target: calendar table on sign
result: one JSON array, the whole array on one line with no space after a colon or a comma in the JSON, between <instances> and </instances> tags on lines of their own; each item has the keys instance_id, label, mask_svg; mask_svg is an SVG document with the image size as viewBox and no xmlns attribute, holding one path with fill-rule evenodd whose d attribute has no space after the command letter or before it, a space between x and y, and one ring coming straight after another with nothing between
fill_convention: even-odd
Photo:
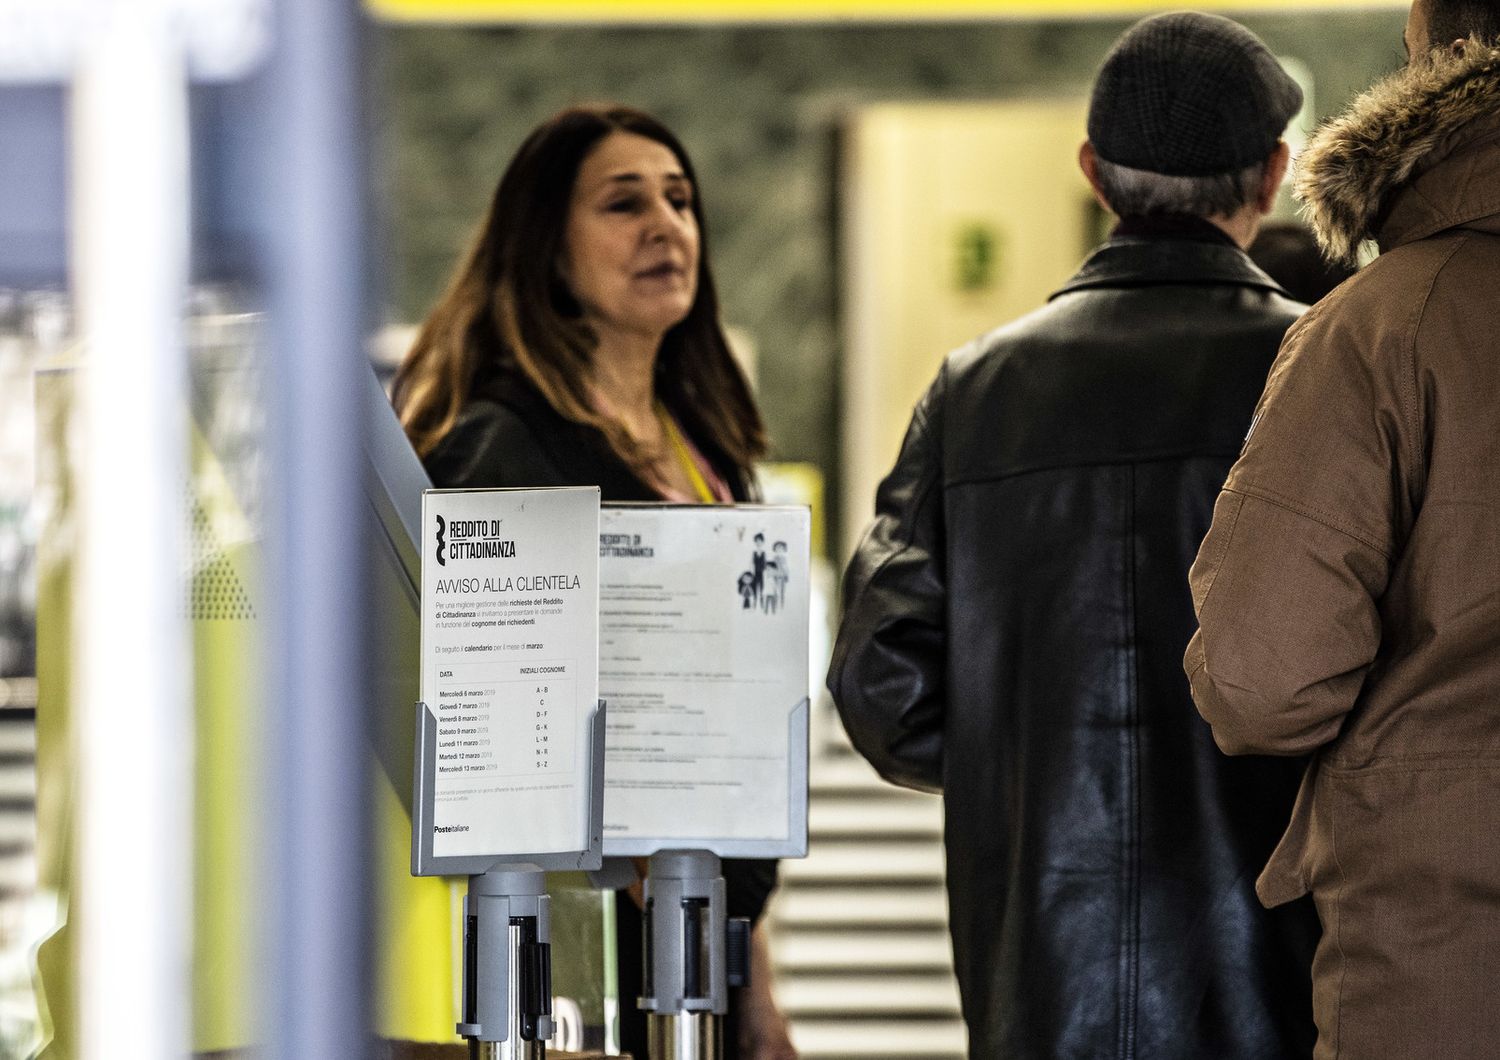
<instances>
[{"instance_id":1,"label":"calendar table on sign","mask_svg":"<svg viewBox=\"0 0 1500 1060\"><path fill-rule=\"evenodd\" d=\"M574 732L576 705L576 683L571 662L531 662L521 663L452 663L439 669L437 710L437 771L441 779L439 799L500 779L570 772L574 767Z\"/></svg>"}]
</instances>

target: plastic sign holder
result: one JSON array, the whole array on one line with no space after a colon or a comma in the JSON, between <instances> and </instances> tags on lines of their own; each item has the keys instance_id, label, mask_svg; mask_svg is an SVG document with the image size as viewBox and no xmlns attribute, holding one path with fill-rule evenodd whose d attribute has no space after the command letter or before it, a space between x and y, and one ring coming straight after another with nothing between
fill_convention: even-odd
<instances>
[{"instance_id":1,"label":"plastic sign holder","mask_svg":"<svg viewBox=\"0 0 1500 1060\"><path fill-rule=\"evenodd\" d=\"M610 702L604 850L606 857L647 857L663 850L705 850L724 858L777 858L806 856L809 694L810 512L804 507L742 505L610 504L601 511L600 696Z\"/></svg>"},{"instance_id":2,"label":"plastic sign holder","mask_svg":"<svg viewBox=\"0 0 1500 1060\"><path fill-rule=\"evenodd\" d=\"M416 774L414 781L412 876L437 876L478 875L507 864L532 866L537 871L588 871L601 869L603 848L603 812L605 785L605 703L600 699L588 719L590 754L588 789L589 818L587 846L579 850L563 852L513 852L502 855L479 855L435 856L433 852L434 824L434 792L431 780L437 766L438 723L433 713L423 701L416 704L415 758Z\"/></svg>"},{"instance_id":3,"label":"plastic sign holder","mask_svg":"<svg viewBox=\"0 0 1500 1060\"><path fill-rule=\"evenodd\" d=\"M722 1018L728 1011L729 987L749 983L750 923L727 918L721 857L802 857L807 853L808 677L810 514L806 508L624 504L606 506L601 515L601 694L612 703L604 847L608 857L650 856L646 884L644 997L651 1060L715 1060L723 1054Z\"/></svg>"},{"instance_id":4,"label":"plastic sign holder","mask_svg":"<svg viewBox=\"0 0 1500 1060\"><path fill-rule=\"evenodd\" d=\"M591 488L538 490L433 490L424 492L422 522L422 692L415 716L412 859L413 875L466 875L462 1017L456 1028L480 1060L541 1060L552 1035L549 899L545 893L545 870L597 870L602 856L605 736L604 707L597 694L598 545L599 490Z\"/></svg>"}]
</instances>

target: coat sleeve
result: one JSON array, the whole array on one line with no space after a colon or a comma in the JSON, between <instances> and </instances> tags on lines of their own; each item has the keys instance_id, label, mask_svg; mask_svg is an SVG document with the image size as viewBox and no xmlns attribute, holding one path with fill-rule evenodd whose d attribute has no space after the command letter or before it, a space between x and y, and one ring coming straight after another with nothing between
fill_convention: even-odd
<instances>
[{"instance_id":1,"label":"coat sleeve","mask_svg":"<svg viewBox=\"0 0 1500 1060\"><path fill-rule=\"evenodd\" d=\"M1228 753L1305 754L1336 738L1381 647L1382 629L1379 603L1409 521L1419 435L1410 387L1410 344L1394 333L1381 332L1326 303L1293 327L1277 359L1244 448L1217 501L1211 527L1189 575L1199 625L1183 660L1195 701L1221 748Z\"/></svg>"},{"instance_id":2,"label":"coat sleeve","mask_svg":"<svg viewBox=\"0 0 1500 1060\"><path fill-rule=\"evenodd\" d=\"M944 564L940 429L946 367L915 410L896 464L877 492L875 518L854 554L844 580L844 614L835 644L828 685L853 743L886 780L933 793L941 790L947 628Z\"/></svg>"}]
</instances>

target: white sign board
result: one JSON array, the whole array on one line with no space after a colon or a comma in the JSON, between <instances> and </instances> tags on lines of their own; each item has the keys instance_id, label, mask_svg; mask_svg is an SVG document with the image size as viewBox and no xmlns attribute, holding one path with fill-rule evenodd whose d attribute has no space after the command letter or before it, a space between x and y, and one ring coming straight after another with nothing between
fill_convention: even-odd
<instances>
[{"instance_id":1,"label":"white sign board","mask_svg":"<svg viewBox=\"0 0 1500 1060\"><path fill-rule=\"evenodd\" d=\"M605 855L645 855L664 849L707 849L725 856L799 856L806 853L806 789L810 516L807 509L754 506L631 505L605 508L601 514L600 682L608 708L604 827Z\"/></svg>"},{"instance_id":2,"label":"white sign board","mask_svg":"<svg viewBox=\"0 0 1500 1060\"><path fill-rule=\"evenodd\" d=\"M587 489L427 491L423 501L421 695L428 716L428 737L418 737L418 753L431 756L425 767L419 759L416 802L431 809L414 813L414 863L424 871L457 866L451 859L498 858L535 861L527 855L571 854L591 848L592 723L597 706L597 646L599 490Z\"/></svg>"}]
</instances>

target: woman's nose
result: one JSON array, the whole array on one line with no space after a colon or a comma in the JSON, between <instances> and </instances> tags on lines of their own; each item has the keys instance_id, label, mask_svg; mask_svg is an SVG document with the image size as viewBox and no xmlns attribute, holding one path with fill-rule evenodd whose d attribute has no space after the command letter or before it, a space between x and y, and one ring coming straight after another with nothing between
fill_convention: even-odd
<instances>
[{"instance_id":1,"label":"woman's nose","mask_svg":"<svg viewBox=\"0 0 1500 1060\"><path fill-rule=\"evenodd\" d=\"M649 212L648 221L648 232L654 238L670 238L686 231L686 214L664 198L656 201Z\"/></svg>"}]
</instances>

